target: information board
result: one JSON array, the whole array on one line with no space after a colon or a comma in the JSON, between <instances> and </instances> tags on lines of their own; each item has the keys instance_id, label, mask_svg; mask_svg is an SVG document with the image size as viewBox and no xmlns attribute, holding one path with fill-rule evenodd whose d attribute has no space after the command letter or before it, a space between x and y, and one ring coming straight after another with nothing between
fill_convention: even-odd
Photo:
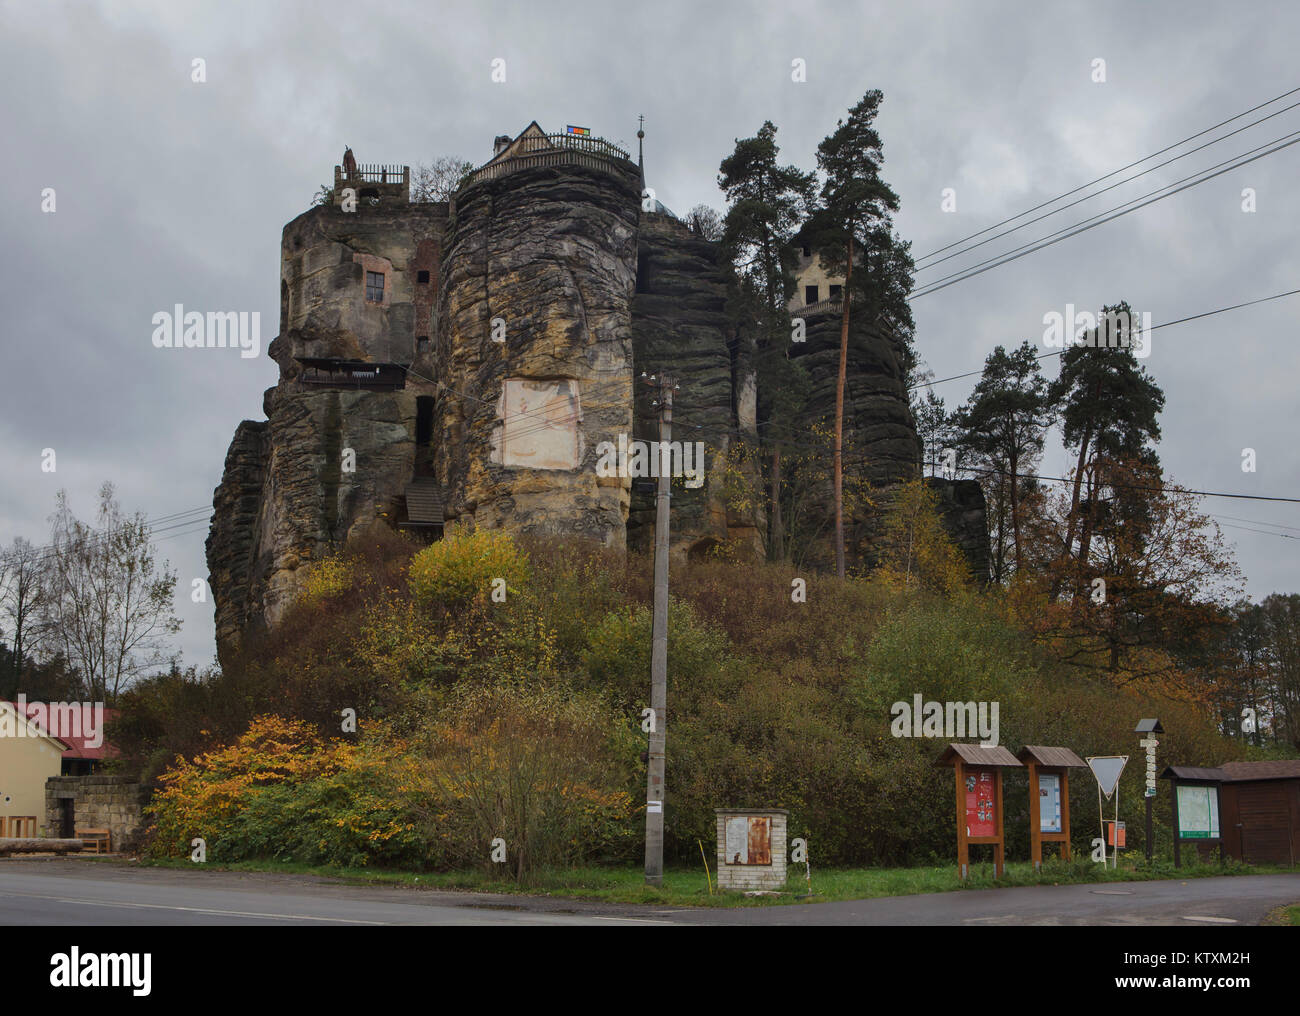
<instances>
[{"instance_id":1,"label":"information board","mask_svg":"<svg viewBox=\"0 0 1300 1016\"><path fill-rule=\"evenodd\" d=\"M996 780L994 770L980 769L968 769L965 774L965 807L967 831L967 837L995 837L997 833L995 794Z\"/></svg>"},{"instance_id":2,"label":"information board","mask_svg":"<svg viewBox=\"0 0 1300 1016\"><path fill-rule=\"evenodd\" d=\"M1179 837L1186 839L1220 839L1217 788L1213 786L1177 785L1177 798Z\"/></svg>"},{"instance_id":3,"label":"information board","mask_svg":"<svg viewBox=\"0 0 1300 1016\"><path fill-rule=\"evenodd\" d=\"M730 865L771 865L771 821L769 817L730 816L726 819L725 832L725 851L726 863Z\"/></svg>"},{"instance_id":4,"label":"information board","mask_svg":"<svg viewBox=\"0 0 1300 1016\"><path fill-rule=\"evenodd\" d=\"M1061 790L1061 780L1059 774L1038 773L1038 782L1040 833L1062 833Z\"/></svg>"}]
</instances>

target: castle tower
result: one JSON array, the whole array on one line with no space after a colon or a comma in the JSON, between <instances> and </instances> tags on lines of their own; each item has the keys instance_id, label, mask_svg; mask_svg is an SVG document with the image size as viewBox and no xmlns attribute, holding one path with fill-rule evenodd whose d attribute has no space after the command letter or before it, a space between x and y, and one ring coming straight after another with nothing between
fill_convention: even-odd
<instances>
[{"instance_id":1,"label":"castle tower","mask_svg":"<svg viewBox=\"0 0 1300 1016\"><path fill-rule=\"evenodd\" d=\"M636 277L639 172L624 150L587 134L547 134L534 122L476 172L456 196L456 215L446 249L444 290L439 309L438 478L445 491L447 517L461 524L531 533L586 536L609 546L624 547L630 484L629 478L596 476L597 445L631 435L633 388L630 306Z\"/></svg>"}]
</instances>

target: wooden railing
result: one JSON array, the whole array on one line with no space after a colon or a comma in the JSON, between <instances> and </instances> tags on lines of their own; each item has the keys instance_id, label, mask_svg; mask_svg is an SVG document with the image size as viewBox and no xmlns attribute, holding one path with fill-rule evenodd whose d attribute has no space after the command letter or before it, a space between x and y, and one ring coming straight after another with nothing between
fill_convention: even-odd
<instances>
[{"instance_id":1,"label":"wooden railing","mask_svg":"<svg viewBox=\"0 0 1300 1016\"><path fill-rule=\"evenodd\" d=\"M842 307L842 300L839 296L818 301L814 303L790 309L790 316L794 318L802 316L808 316L829 311L840 311Z\"/></svg>"},{"instance_id":2,"label":"wooden railing","mask_svg":"<svg viewBox=\"0 0 1300 1016\"><path fill-rule=\"evenodd\" d=\"M577 165L612 173L620 171L610 157L572 149L546 149L533 154L517 156L495 163L485 165L471 175L468 185L472 185L483 181L497 179L503 176L526 169L563 165Z\"/></svg>"},{"instance_id":3,"label":"wooden railing","mask_svg":"<svg viewBox=\"0 0 1300 1016\"><path fill-rule=\"evenodd\" d=\"M513 155L500 161L491 161L475 170L470 176L467 185L498 178L525 169L563 165L577 165L613 173L619 172L614 161L630 162L628 151L603 139L582 135L548 134L523 137Z\"/></svg>"},{"instance_id":4,"label":"wooden railing","mask_svg":"<svg viewBox=\"0 0 1300 1016\"><path fill-rule=\"evenodd\" d=\"M630 159L629 152L601 138L597 138L586 135L558 134L548 134L544 136L551 146L563 147L605 156L611 158ZM524 151L532 151L545 148L540 138L524 138Z\"/></svg>"}]
</instances>

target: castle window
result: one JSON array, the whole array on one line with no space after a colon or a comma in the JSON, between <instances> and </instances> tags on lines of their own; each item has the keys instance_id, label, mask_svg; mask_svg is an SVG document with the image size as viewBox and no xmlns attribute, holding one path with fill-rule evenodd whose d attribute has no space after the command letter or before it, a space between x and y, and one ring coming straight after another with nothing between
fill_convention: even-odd
<instances>
[{"instance_id":1,"label":"castle window","mask_svg":"<svg viewBox=\"0 0 1300 1016\"><path fill-rule=\"evenodd\" d=\"M382 303L384 290L384 274L380 272L376 272L366 271L366 298L367 302Z\"/></svg>"},{"instance_id":2,"label":"castle window","mask_svg":"<svg viewBox=\"0 0 1300 1016\"><path fill-rule=\"evenodd\" d=\"M417 338L417 353L422 355L428 352L430 344L429 336L421 336Z\"/></svg>"},{"instance_id":3,"label":"castle window","mask_svg":"<svg viewBox=\"0 0 1300 1016\"><path fill-rule=\"evenodd\" d=\"M811 249L809 245L804 245L802 248L802 256L805 258L811 258Z\"/></svg>"},{"instance_id":4,"label":"castle window","mask_svg":"<svg viewBox=\"0 0 1300 1016\"><path fill-rule=\"evenodd\" d=\"M428 284L430 280L430 274L428 270L419 270L417 273L417 284Z\"/></svg>"},{"instance_id":5,"label":"castle window","mask_svg":"<svg viewBox=\"0 0 1300 1016\"><path fill-rule=\"evenodd\" d=\"M816 285L807 285L805 288L805 302L807 306L818 302L819 287Z\"/></svg>"},{"instance_id":6,"label":"castle window","mask_svg":"<svg viewBox=\"0 0 1300 1016\"><path fill-rule=\"evenodd\" d=\"M569 379L508 379L505 383L500 406L500 462L506 466L559 470L576 469L579 463L581 409L577 381Z\"/></svg>"},{"instance_id":7,"label":"castle window","mask_svg":"<svg viewBox=\"0 0 1300 1016\"><path fill-rule=\"evenodd\" d=\"M833 300L840 297L842 290L842 286L833 284L829 286L829 299Z\"/></svg>"}]
</instances>

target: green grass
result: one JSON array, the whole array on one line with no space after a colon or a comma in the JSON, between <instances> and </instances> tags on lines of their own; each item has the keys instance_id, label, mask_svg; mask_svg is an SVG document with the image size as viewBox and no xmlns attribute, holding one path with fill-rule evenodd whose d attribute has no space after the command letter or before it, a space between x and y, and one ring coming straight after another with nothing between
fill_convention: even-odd
<instances>
[{"instance_id":1,"label":"green grass","mask_svg":"<svg viewBox=\"0 0 1300 1016\"><path fill-rule=\"evenodd\" d=\"M1277 908L1269 913L1262 923L1269 926L1300 926L1300 904L1296 904Z\"/></svg>"},{"instance_id":2,"label":"green grass","mask_svg":"<svg viewBox=\"0 0 1300 1016\"><path fill-rule=\"evenodd\" d=\"M476 870L435 873L315 866L291 862L241 862L225 865L212 861L200 866L186 860L156 860L143 863L160 867L239 871L261 871L324 876L355 884L402 885L448 891L466 891L556 897L617 903L724 907L763 906L845 900L1000 887L1178 879L1247 874L1294 873L1296 869L1277 866L1246 866L1232 861L1174 868L1170 861L1155 861L1149 868L1141 861L1113 870L1087 860L1068 863L1052 858L1035 874L1028 862L1007 863L1002 879L994 879L991 864L972 864L970 877L964 885L958 880L955 865L919 868L813 869L811 897L801 871L792 877L783 896L747 897L735 892L718 892L715 880L711 896L702 868L667 870L662 888L647 887L640 867L584 867L536 872L526 885Z\"/></svg>"}]
</instances>

